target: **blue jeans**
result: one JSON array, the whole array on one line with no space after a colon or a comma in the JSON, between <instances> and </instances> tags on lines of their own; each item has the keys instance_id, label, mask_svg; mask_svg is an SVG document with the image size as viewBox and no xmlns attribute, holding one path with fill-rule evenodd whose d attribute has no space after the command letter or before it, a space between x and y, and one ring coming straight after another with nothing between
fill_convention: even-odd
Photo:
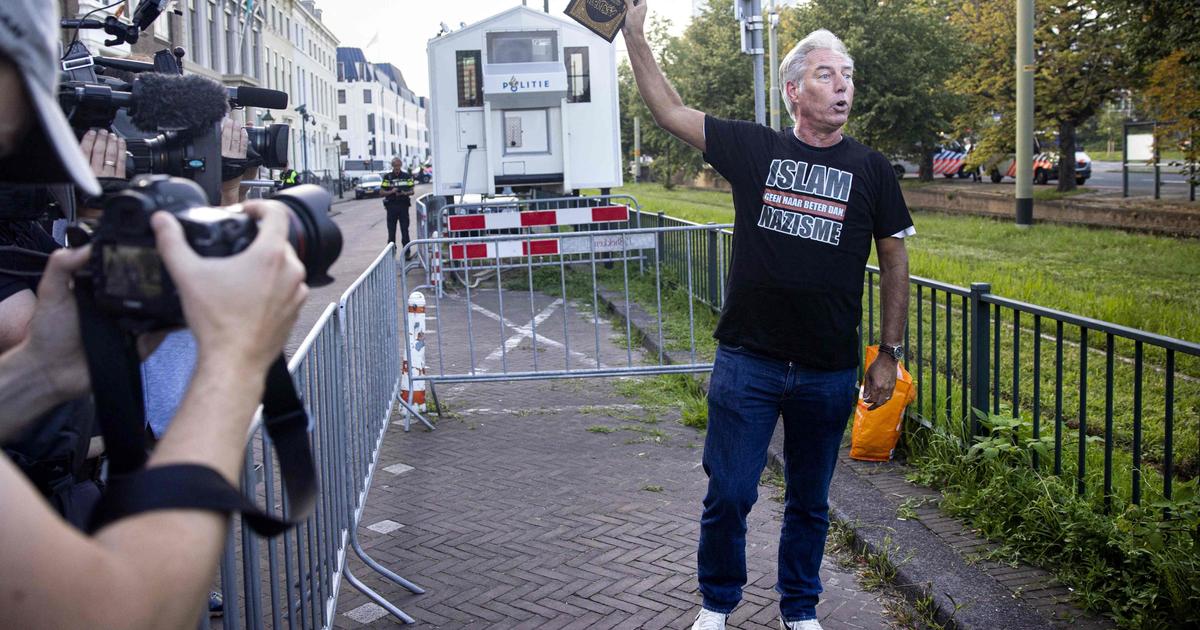
<instances>
[{"instance_id":1,"label":"blue jeans","mask_svg":"<svg viewBox=\"0 0 1200 630\"><path fill-rule=\"evenodd\" d=\"M813 619L821 587L819 573L828 527L828 490L843 433L856 399L856 368L828 371L810 369L722 344L716 354L708 397L708 426L703 457L704 470L710 479L702 516L698 556L698 579L705 609L729 614L739 602L747 579L745 554L746 518L758 497L757 487L766 462L767 449L780 413L784 418L786 498L778 560L777 592L781 595L780 610L785 621Z\"/></svg>"}]
</instances>

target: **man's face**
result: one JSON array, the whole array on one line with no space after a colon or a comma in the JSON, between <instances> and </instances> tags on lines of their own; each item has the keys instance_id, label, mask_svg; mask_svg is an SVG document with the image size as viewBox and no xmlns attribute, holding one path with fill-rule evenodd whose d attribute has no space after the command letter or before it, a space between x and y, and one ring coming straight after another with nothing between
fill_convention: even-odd
<instances>
[{"instance_id":1,"label":"man's face","mask_svg":"<svg viewBox=\"0 0 1200 630\"><path fill-rule=\"evenodd\" d=\"M788 97L795 104L798 122L812 129L828 133L839 129L846 124L852 103L854 91L852 65L841 53L822 48L809 53L806 71L799 85L791 82L786 86Z\"/></svg>"},{"instance_id":2,"label":"man's face","mask_svg":"<svg viewBox=\"0 0 1200 630\"><path fill-rule=\"evenodd\" d=\"M32 121L32 113L23 83L18 70L7 58L0 56L0 112L4 113L0 118L0 158L9 157L22 142L29 131Z\"/></svg>"},{"instance_id":3,"label":"man's face","mask_svg":"<svg viewBox=\"0 0 1200 630\"><path fill-rule=\"evenodd\" d=\"M393 171L397 173L401 172L402 168L402 162L398 160L392 160L391 164Z\"/></svg>"}]
</instances>

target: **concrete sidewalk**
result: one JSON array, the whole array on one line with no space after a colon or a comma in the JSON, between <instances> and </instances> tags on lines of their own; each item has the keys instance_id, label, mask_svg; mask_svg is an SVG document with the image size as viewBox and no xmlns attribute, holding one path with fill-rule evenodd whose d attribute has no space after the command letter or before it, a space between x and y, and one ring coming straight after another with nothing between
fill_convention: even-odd
<instances>
[{"instance_id":1,"label":"concrete sidewalk","mask_svg":"<svg viewBox=\"0 0 1200 630\"><path fill-rule=\"evenodd\" d=\"M406 434L395 420L384 441L359 535L376 560L428 590L418 597L379 577L350 554L347 565L354 574L428 628L689 628L699 604L695 574L698 519L707 481L700 464L703 434L678 423L678 413L649 413L616 391L620 379L496 382L441 387L437 390L446 413L432 433L417 425ZM778 597L773 591L781 511L775 486L764 484L750 520L747 549L749 580L743 601L729 627L758 630L777 627ZM384 244L381 208L376 200L340 203L336 220L342 227L346 246L335 270L336 284L315 291L293 338L293 348L323 308L373 260ZM821 571L826 590L818 611L827 629L893 627L878 596L862 590L854 574L827 556ZM336 627L393 627L399 623L344 582L337 608ZM451 295L439 310L430 304L428 327L452 338L465 326L461 299ZM602 334L600 356L603 363L624 363L627 351ZM507 348L507 362L518 365L533 355L529 338ZM557 312L537 334L553 337L564 329ZM452 348L444 348L448 363L461 365L467 348ZM509 335L520 336L520 328L480 318ZM594 356L594 347L577 350ZM521 319L503 311L503 319Z\"/></svg>"}]
</instances>

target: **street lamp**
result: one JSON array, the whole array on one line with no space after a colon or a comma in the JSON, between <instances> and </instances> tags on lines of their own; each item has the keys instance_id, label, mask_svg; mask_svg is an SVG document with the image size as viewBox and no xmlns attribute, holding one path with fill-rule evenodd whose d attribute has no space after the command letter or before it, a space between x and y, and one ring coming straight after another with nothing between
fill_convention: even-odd
<instances>
[{"instance_id":1,"label":"street lamp","mask_svg":"<svg viewBox=\"0 0 1200 630\"><path fill-rule=\"evenodd\" d=\"M257 114L260 126L269 126L274 124L275 120L268 109ZM269 179L273 179L274 175L271 168L267 167L267 176Z\"/></svg>"},{"instance_id":2,"label":"street lamp","mask_svg":"<svg viewBox=\"0 0 1200 630\"><path fill-rule=\"evenodd\" d=\"M343 187L342 162L341 158L342 152L342 140L339 134L335 134L333 140L336 145L336 155L338 178L338 192L339 198L342 197L344 192Z\"/></svg>"},{"instance_id":3,"label":"street lamp","mask_svg":"<svg viewBox=\"0 0 1200 630\"><path fill-rule=\"evenodd\" d=\"M302 104L295 108L295 111L300 114L302 122L302 161L304 172L305 182L307 179L309 170L308 163L306 129L306 123L311 120L311 116L309 115L305 104Z\"/></svg>"}]
</instances>

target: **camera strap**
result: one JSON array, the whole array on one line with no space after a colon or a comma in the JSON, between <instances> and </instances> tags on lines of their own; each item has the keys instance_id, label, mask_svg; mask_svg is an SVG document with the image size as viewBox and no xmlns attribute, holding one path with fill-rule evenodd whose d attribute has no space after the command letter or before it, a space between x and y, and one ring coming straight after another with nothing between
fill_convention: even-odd
<instances>
[{"instance_id":1,"label":"camera strap","mask_svg":"<svg viewBox=\"0 0 1200 630\"><path fill-rule=\"evenodd\" d=\"M237 488L209 466L184 464L145 468L148 457L139 357L134 336L122 329L118 322L97 310L90 278L76 278L76 295L87 362L109 464L109 479L105 494L93 513L89 528L93 532L114 521L146 511L168 509L199 509L225 513L240 512L246 525L262 536L274 537L307 518L313 510L318 486L314 461L308 439L308 416L281 353L267 371L262 414L264 428L276 450L287 515L276 517L261 510Z\"/></svg>"}]
</instances>

